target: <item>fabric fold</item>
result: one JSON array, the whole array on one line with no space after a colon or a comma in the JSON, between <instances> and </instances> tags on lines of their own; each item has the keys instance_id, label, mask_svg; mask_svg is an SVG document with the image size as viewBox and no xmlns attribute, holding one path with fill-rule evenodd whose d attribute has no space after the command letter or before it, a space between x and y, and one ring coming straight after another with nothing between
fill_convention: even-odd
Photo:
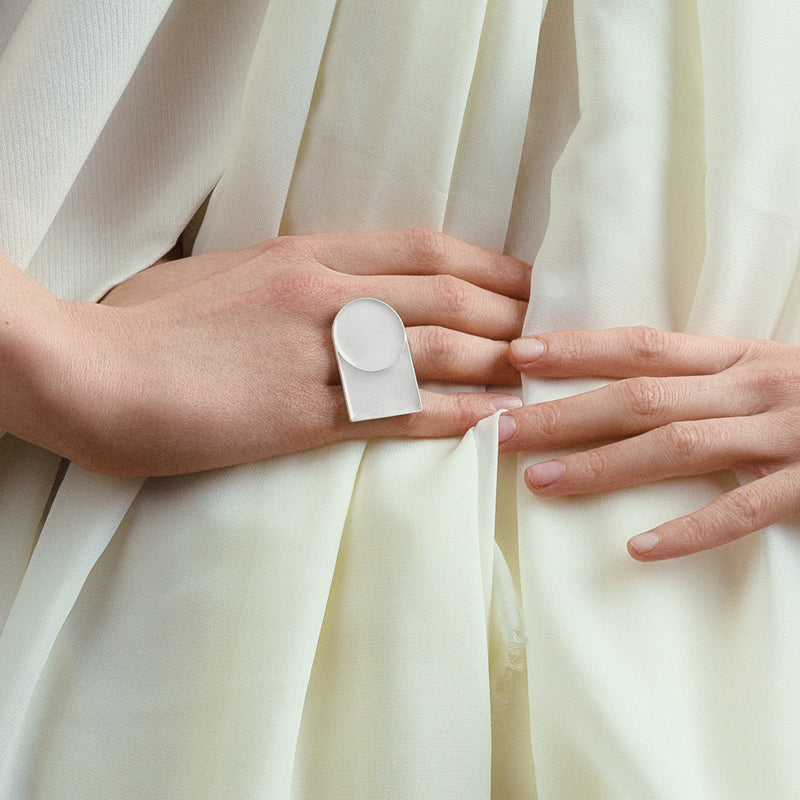
<instances>
[{"instance_id":1,"label":"fabric fold","mask_svg":"<svg viewBox=\"0 0 800 800\"><path fill-rule=\"evenodd\" d=\"M469 95L466 102L458 147L450 183L443 230L449 234L499 252L503 252L520 164L532 91L543 9L543 2L508 1L487 4ZM476 198L491 198L491 202L475 203Z\"/></svg>"},{"instance_id":2,"label":"fabric fold","mask_svg":"<svg viewBox=\"0 0 800 800\"><path fill-rule=\"evenodd\" d=\"M485 455L496 440L496 421L486 419L462 439L373 441L366 447L353 492L304 708L293 779L293 799L335 795L342 797L421 800L431 797L452 797L486 800L490 794L491 717L485 581L491 582L493 566L493 521L488 515L494 504L495 483L491 480L496 453L478 463L476 450Z\"/></svg>"},{"instance_id":3,"label":"fabric fold","mask_svg":"<svg viewBox=\"0 0 800 800\"><path fill-rule=\"evenodd\" d=\"M708 229L708 246L689 325L692 332L765 338L774 337L797 274L800 255L800 140L800 109L795 101L795 77L800 69L800 54L795 33L800 29L800 7L775 1L754 6L746 2L734 2L728 10L703 0L697 4L700 21L705 91L707 183L706 217Z\"/></svg>"},{"instance_id":4,"label":"fabric fold","mask_svg":"<svg viewBox=\"0 0 800 800\"><path fill-rule=\"evenodd\" d=\"M4 156L0 164L0 250L21 267L26 268L169 6L171 0L147 0L136 5L100 0L90 6L81 0L32 0L0 58L0 148ZM96 67L113 51L116 68L108 72Z\"/></svg>"},{"instance_id":5,"label":"fabric fold","mask_svg":"<svg viewBox=\"0 0 800 800\"><path fill-rule=\"evenodd\" d=\"M0 789L8 787L15 755L15 745L31 698L54 643L82 588L87 576L106 547L141 486L142 480L103 479L72 465L65 476L58 496L52 506L0 637Z\"/></svg>"},{"instance_id":6,"label":"fabric fold","mask_svg":"<svg viewBox=\"0 0 800 800\"><path fill-rule=\"evenodd\" d=\"M458 439L353 441L209 473L120 482L70 468L47 513L57 458L5 436L0 440L1 602L11 608L0 645L0 793L19 800L171 797L176 800L290 798L501 800L646 797L661 800L791 800L797 789L800 537L795 519L730 545L675 562L643 565L626 555L627 537L706 503L736 483L728 473L687 478L589 496L539 499L524 488L521 469L548 453L498 457L496 415ZM164 254L210 192L194 251L240 247L271 236L426 225L535 262L526 331L642 324L696 332L800 340L798 108L796 97L798 11L793 4L683 0L600 3L589 0L515 0L380 3L364 0L110 3L31 0L15 0L0 15L14 30L0 59L0 245L59 297L91 299ZM600 381L524 381L525 399L536 403L592 388Z\"/></svg>"},{"instance_id":7,"label":"fabric fold","mask_svg":"<svg viewBox=\"0 0 800 800\"><path fill-rule=\"evenodd\" d=\"M334 10L337 0L300 0L271 0L268 4L245 87L243 108L224 173L211 195L204 220L194 244L194 253L243 247L278 234L287 196Z\"/></svg>"},{"instance_id":8,"label":"fabric fold","mask_svg":"<svg viewBox=\"0 0 800 800\"><path fill-rule=\"evenodd\" d=\"M634 6L574 3L580 118L553 170L550 220L535 262L526 332L643 325L715 335L770 336L779 317L796 320L796 310L784 306L794 284L797 259L794 225L776 224L775 208L787 215L797 185L793 89L796 55L785 50L797 29L795 7L764 11L744 2L726 10L710 4L642 2ZM752 740L768 730L776 752L786 753L785 741L797 742L796 705L780 693L787 710L775 715L763 693L762 669L782 688L796 668L787 651L797 637L783 634L785 615L794 616L787 594L772 610L778 626L766 625L762 615L797 569L792 521L718 549L676 561L643 565L632 561L624 549L628 537L702 506L737 484L733 475L720 473L587 496L538 499L519 486L521 584L527 629L532 744L539 796L742 798L757 796L787 797L788 771L764 767L773 757L752 753ZM598 380L524 380L525 400L536 403L594 388ZM520 467L561 453L523 455ZM763 79L775 94L763 99ZM778 122L779 107L789 116Z\"/></svg>"},{"instance_id":9,"label":"fabric fold","mask_svg":"<svg viewBox=\"0 0 800 800\"><path fill-rule=\"evenodd\" d=\"M265 13L262 0L238 0L220 17L216 5L185 0L173 1L76 177L28 268L28 274L61 299L96 301L115 285L152 264L173 247L180 234L219 179L229 154L242 106L246 75ZM116 68L115 53L109 52L98 71L112 71ZM237 41L236 48L219 48L219 40ZM191 45L175 47L175 39L186 40Z\"/></svg>"}]
</instances>

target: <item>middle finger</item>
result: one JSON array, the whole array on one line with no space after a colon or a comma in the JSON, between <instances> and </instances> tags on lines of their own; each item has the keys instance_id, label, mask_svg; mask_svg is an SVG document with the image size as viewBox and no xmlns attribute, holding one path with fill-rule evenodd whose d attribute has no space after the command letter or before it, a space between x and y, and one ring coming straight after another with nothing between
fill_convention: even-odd
<instances>
[{"instance_id":1,"label":"middle finger","mask_svg":"<svg viewBox=\"0 0 800 800\"><path fill-rule=\"evenodd\" d=\"M509 341L517 336L522 327L527 306L525 302L501 295L449 275L430 276L380 276L358 277L354 284L361 296L371 296L386 302L396 310L406 326L422 326L435 325L490 339Z\"/></svg>"},{"instance_id":2,"label":"middle finger","mask_svg":"<svg viewBox=\"0 0 800 800\"><path fill-rule=\"evenodd\" d=\"M687 376L678 378L634 378L618 381L598 389L552 401L525 406L508 415L501 428L501 451L546 449L638 434L673 422L750 415L764 410L755 393L738 383L727 372L714 375Z\"/></svg>"}]
</instances>

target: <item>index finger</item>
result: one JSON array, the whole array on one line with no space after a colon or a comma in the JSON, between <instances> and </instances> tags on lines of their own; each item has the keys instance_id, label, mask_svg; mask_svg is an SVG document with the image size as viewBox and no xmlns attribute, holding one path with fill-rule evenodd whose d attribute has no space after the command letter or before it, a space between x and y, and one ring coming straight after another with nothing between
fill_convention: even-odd
<instances>
[{"instance_id":1,"label":"index finger","mask_svg":"<svg viewBox=\"0 0 800 800\"><path fill-rule=\"evenodd\" d=\"M715 374L732 366L745 356L756 342L726 337L714 337L677 333L643 326L591 331L567 331L544 333L512 341L509 356L512 363L520 372L547 377L571 377L584 376L618 378L635 377L659 377Z\"/></svg>"}]
</instances>

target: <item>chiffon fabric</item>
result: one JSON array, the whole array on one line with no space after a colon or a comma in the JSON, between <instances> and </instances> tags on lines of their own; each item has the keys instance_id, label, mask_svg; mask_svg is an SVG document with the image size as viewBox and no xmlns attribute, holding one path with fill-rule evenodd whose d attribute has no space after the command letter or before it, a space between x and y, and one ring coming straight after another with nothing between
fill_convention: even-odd
<instances>
[{"instance_id":1,"label":"chiffon fabric","mask_svg":"<svg viewBox=\"0 0 800 800\"><path fill-rule=\"evenodd\" d=\"M0 795L9 800L140 798L315 798L601 799L724 800L795 797L800 779L800 542L795 520L689 559L643 565L626 555L627 537L701 506L737 482L727 473L578 498L537 500L520 483L523 466L549 454L496 457L497 418L489 418L458 440L351 442L224 470L143 481L93 476L7 434L0 441ZM276 235L426 226L534 262L527 331L643 324L696 333L800 341L800 103L800 5L782 0L550 0L451 0L378 3L371 0L5 0L0 18L0 249L58 297L92 301L168 252L183 230L195 253L242 247ZM575 393L597 381L524 381L527 403Z\"/></svg>"}]
</instances>

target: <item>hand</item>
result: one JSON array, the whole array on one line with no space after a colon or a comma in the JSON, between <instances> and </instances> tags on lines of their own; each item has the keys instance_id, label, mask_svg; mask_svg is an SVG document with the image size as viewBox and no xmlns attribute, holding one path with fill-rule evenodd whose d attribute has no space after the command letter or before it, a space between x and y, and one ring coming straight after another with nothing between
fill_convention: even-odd
<instances>
[{"instance_id":1,"label":"hand","mask_svg":"<svg viewBox=\"0 0 800 800\"><path fill-rule=\"evenodd\" d=\"M346 302L365 295L389 302L404 320L419 380L519 385L519 376L508 360L508 341L519 334L526 306L530 268L525 263L428 231L418 231L277 238L240 251L203 255L155 265L120 285L104 298L103 305L59 302L62 351L57 390L51 387L33 432L20 425L11 432L64 454L93 471L121 475L173 474L234 464L348 439L381 436L456 436L495 410L521 405L514 396L468 393L449 395L424 392L422 413L359 423L349 423L335 364L330 332L333 317Z\"/></svg>"},{"instance_id":2,"label":"hand","mask_svg":"<svg viewBox=\"0 0 800 800\"><path fill-rule=\"evenodd\" d=\"M800 347L772 342L694 336L644 328L622 328L602 331L546 333L511 343L511 363L530 376L554 378L585 376L623 378L602 388L555 401L526 406L501 417L502 451L547 449L609 439L620 440L529 467L524 475L527 487L540 497L612 490L681 475L695 475L733 468L745 468L759 478L724 494L700 510L661 525L630 540L628 550L635 559L650 561L685 555L724 544L800 512Z\"/></svg>"}]
</instances>

